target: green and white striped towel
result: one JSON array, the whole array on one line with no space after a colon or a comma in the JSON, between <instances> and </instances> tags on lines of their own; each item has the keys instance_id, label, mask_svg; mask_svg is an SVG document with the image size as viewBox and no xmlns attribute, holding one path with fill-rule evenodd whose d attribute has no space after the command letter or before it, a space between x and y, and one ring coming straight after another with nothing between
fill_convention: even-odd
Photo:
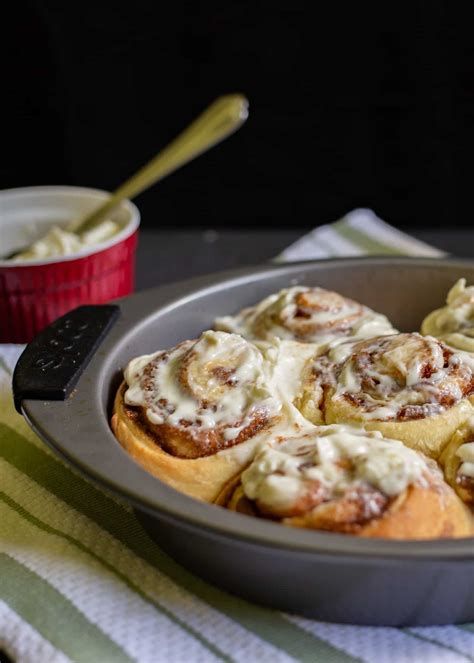
<instances>
[{"instance_id":1,"label":"green and white striped towel","mask_svg":"<svg viewBox=\"0 0 474 663\"><path fill-rule=\"evenodd\" d=\"M280 254L279 259L285 261L347 256L361 256L369 254L380 255L405 255L431 257L440 257L446 253L404 233L384 222L370 209L356 209L349 213L337 222L321 226L299 239Z\"/></svg>"},{"instance_id":2,"label":"green and white striped towel","mask_svg":"<svg viewBox=\"0 0 474 663\"><path fill-rule=\"evenodd\" d=\"M360 627L323 623L258 607L213 588L173 562L143 532L129 507L102 491L68 468L41 442L14 410L10 392L11 372L22 348L18 346L0 346L0 650L19 663L61 663L69 660L90 663L119 663L131 661L162 663L229 661L283 663L294 661L337 663L360 661L371 663L463 663L474 660L474 625L396 629ZM370 212L356 211L334 225L321 228L283 252L286 260L314 256L360 254L366 250L427 255L440 253L383 224Z\"/></svg>"}]
</instances>

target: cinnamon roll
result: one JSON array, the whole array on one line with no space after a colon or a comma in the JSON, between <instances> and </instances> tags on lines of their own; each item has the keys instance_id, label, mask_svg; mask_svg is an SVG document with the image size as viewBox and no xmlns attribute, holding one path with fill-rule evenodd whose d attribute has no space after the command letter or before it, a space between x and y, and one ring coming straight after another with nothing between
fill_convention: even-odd
<instances>
[{"instance_id":1,"label":"cinnamon roll","mask_svg":"<svg viewBox=\"0 0 474 663\"><path fill-rule=\"evenodd\" d=\"M423 539L470 536L473 532L473 522L469 511L444 480L435 463L403 445L400 441L384 439L380 433L344 426L334 425L315 427L312 431L293 437L284 436L261 444L254 459L235 484L222 493L216 502L229 509L291 526L349 534L365 537L381 537L393 539Z\"/></svg>"},{"instance_id":2,"label":"cinnamon roll","mask_svg":"<svg viewBox=\"0 0 474 663\"><path fill-rule=\"evenodd\" d=\"M448 293L446 305L432 312L424 319L421 329L422 334L437 337L449 345L460 350L474 353L474 285L466 287L466 279L459 279Z\"/></svg>"},{"instance_id":3,"label":"cinnamon roll","mask_svg":"<svg viewBox=\"0 0 474 663\"><path fill-rule=\"evenodd\" d=\"M362 425L369 430L378 430L388 437L394 438L437 459L453 433L473 411L471 401L474 390L474 374L471 363L464 360L463 356L436 339L413 333L406 333L369 339L352 345L339 346L316 358L306 372L306 378L298 404L305 417L316 422L322 420L326 423L350 423Z\"/></svg>"},{"instance_id":4,"label":"cinnamon roll","mask_svg":"<svg viewBox=\"0 0 474 663\"><path fill-rule=\"evenodd\" d=\"M440 459L440 463L444 470L445 477L448 482L454 489L464 502L474 506L474 417L470 417L459 430L455 432L445 449Z\"/></svg>"},{"instance_id":5,"label":"cinnamon roll","mask_svg":"<svg viewBox=\"0 0 474 663\"><path fill-rule=\"evenodd\" d=\"M295 395L293 403L307 420L314 424L326 424L325 405L325 395L331 387L336 384L337 374L345 360L350 356L356 346L357 342L353 340L337 341L315 351L305 364L300 371L299 391Z\"/></svg>"},{"instance_id":6,"label":"cinnamon roll","mask_svg":"<svg viewBox=\"0 0 474 663\"><path fill-rule=\"evenodd\" d=\"M302 342L325 343L341 338L354 337L362 339L396 332L386 317L373 311L367 307L337 293L317 287L294 286L271 295L255 306L244 309L234 316L219 317L215 322L216 329L237 333L249 339L269 340L275 337Z\"/></svg>"},{"instance_id":7,"label":"cinnamon roll","mask_svg":"<svg viewBox=\"0 0 474 663\"><path fill-rule=\"evenodd\" d=\"M223 485L250 461L255 444L284 419L282 402L272 388L266 363L260 350L240 336L223 332L205 331L198 340L184 342L171 349L136 358L129 363L124 373L124 381L117 393L111 425L116 437L128 452L149 471L178 490L204 500L213 500Z\"/></svg>"}]
</instances>

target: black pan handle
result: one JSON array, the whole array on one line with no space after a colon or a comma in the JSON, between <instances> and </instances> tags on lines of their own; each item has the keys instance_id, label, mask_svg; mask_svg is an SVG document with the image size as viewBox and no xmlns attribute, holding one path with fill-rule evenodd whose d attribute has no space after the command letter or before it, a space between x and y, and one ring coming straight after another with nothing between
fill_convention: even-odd
<instances>
[{"instance_id":1,"label":"black pan handle","mask_svg":"<svg viewBox=\"0 0 474 663\"><path fill-rule=\"evenodd\" d=\"M54 322L42 331L25 349L18 361L13 374L13 392L16 410L21 413L21 402L25 399L54 400L65 400L70 394L86 366L120 314L118 305L87 305L74 309Z\"/></svg>"}]
</instances>

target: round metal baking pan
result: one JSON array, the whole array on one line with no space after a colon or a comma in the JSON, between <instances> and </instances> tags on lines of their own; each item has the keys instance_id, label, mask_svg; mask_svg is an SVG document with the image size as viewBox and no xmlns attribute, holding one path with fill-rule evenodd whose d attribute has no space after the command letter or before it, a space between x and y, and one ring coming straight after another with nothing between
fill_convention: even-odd
<instances>
[{"instance_id":1,"label":"round metal baking pan","mask_svg":"<svg viewBox=\"0 0 474 663\"><path fill-rule=\"evenodd\" d=\"M134 356L169 347L212 326L215 316L236 311L289 284L317 285L338 291L386 314L401 331L417 330L425 314L443 304L448 289L462 276L474 283L474 260L393 258L342 259L269 266L223 273L146 291L119 301L120 316L98 347L69 397L62 401L48 400L38 392L35 399L24 397L16 381L16 398L26 419L39 435L77 469L133 504L146 530L172 557L214 584L261 604L329 621L378 625L412 625L457 623L474 619L474 540L399 541L358 539L352 536L293 529L198 502L171 489L137 465L116 441L109 427L112 400L126 362ZM39 350L43 376L47 374L41 337L31 345ZM18 377L27 373L26 357L17 364Z\"/></svg>"}]
</instances>

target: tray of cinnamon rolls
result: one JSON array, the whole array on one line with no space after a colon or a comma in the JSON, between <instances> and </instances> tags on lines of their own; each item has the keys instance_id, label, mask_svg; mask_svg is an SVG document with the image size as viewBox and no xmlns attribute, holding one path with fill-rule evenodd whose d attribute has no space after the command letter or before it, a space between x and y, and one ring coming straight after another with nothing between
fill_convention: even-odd
<instances>
[{"instance_id":1,"label":"tray of cinnamon rolls","mask_svg":"<svg viewBox=\"0 0 474 663\"><path fill-rule=\"evenodd\" d=\"M74 312L35 339L19 362L14 381L16 403L38 433L79 469L132 503L145 529L171 556L208 580L246 598L278 608L334 621L392 625L458 622L474 618L474 264L467 261L389 258L324 261L257 268L159 288L120 301L118 320L102 327L99 340L92 338L79 371L68 376L58 400L38 384L27 384L38 356L52 351L59 334L75 334Z\"/></svg>"}]
</instances>

